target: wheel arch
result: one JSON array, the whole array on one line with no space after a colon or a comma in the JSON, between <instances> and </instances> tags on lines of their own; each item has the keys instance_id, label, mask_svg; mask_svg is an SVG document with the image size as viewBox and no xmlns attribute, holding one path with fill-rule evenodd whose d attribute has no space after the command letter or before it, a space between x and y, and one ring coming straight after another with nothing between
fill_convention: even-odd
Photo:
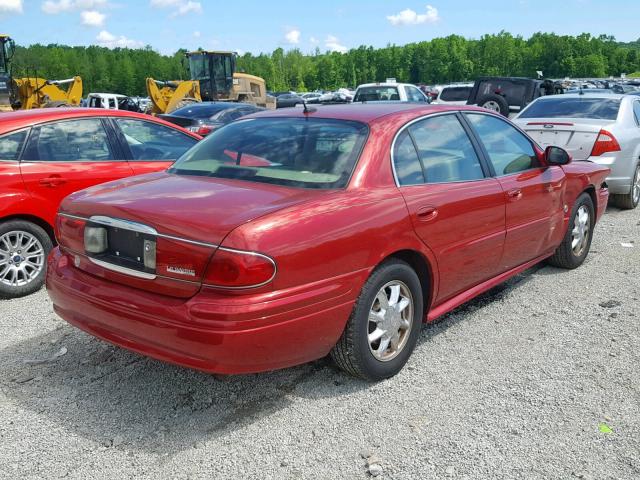
<instances>
[{"instance_id":1,"label":"wheel arch","mask_svg":"<svg viewBox=\"0 0 640 480\"><path fill-rule=\"evenodd\" d=\"M423 306L425 315L429 311L434 295L435 278L434 277L434 270L428 259L419 251L411 249L404 249L393 252L383 259L381 263L393 258L401 260L409 264L418 276L421 284L423 296Z\"/></svg>"},{"instance_id":2,"label":"wheel arch","mask_svg":"<svg viewBox=\"0 0 640 480\"><path fill-rule=\"evenodd\" d=\"M598 216L598 200L597 198L595 186L591 184L589 184L583 191L582 193L587 193L590 197L591 198L594 210L594 216L597 220Z\"/></svg>"},{"instance_id":3,"label":"wheel arch","mask_svg":"<svg viewBox=\"0 0 640 480\"><path fill-rule=\"evenodd\" d=\"M24 214L12 214L14 215L9 215L0 219L0 223L4 223L9 221L18 220L27 221L35 224L42 228L47 233L55 247L57 243L55 237L54 228L46 221L41 218L34 215Z\"/></svg>"}]
</instances>

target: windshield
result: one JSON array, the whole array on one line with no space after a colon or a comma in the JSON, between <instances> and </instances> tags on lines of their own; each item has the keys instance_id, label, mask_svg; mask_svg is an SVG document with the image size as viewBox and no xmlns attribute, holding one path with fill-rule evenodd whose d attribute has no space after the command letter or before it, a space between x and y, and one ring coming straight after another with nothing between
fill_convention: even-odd
<instances>
[{"instance_id":1,"label":"windshield","mask_svg":"<svg viewBox=\"0 0 640 480\"><path fill-rule=\"evenodd\" d=\"M216 131L183 155L168 172L180 175L194 175L235 179L299 187L328 189L345 187L350 177L367 137L369 127L358 122L328 119L305 118L261 118L242 120L228 125Z\"/></svg>"},{"instance_id":2,"label":"windshield","mask_svg":"<svg viewBox=\"0 0 640 480\"><path fill-rule=\"evenodd\" d=\"M620 105L620 100L607 98L581 97L565 98L562 96L555 96L551 98L540 99L534 102L525 110L519 116L519 118L578 118L593 119L616 120Z\"/></svg>"},{"instance_id":3,"label":"windshield","mask_svg":"<svg viewBox=\"0 0 640 480\"><path fill-rule=\"evenodd\" d=\"M353 101L355 102L376 101L381 101L400 100L400 98L397 87L373 86L369 87L362 87L358 89Z\"/></svg>"}]
</instances>

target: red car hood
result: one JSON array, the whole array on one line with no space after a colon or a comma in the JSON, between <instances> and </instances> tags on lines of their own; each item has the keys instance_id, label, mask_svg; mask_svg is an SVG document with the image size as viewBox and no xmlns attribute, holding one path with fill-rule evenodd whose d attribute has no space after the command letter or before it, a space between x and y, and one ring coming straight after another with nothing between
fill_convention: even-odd
<instances>
[{"instance_id":1,"label":"red car hood","mask_svg":"<svg viewBox=\"0 0 640 480\"><path fill-rule=\"evenodd\" d=\"M62 202L60 212L85 217L100 215L131 220L153 227L160 233L215 244L219 244L230 231L239 225L266 214L315 197L325 192L315 190L306 190L260 183L204 177L168 174L161 172L126 179L97 186L72 194Z\"/></svg>"}]
</instances>

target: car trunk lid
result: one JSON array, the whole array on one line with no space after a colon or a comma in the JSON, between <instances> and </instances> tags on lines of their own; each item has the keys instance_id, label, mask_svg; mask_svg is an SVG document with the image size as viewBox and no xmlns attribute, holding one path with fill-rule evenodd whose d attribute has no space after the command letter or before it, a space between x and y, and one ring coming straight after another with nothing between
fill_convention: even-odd
<instances>
[{"instance_id":1,"label":"car trunk lid","mask_svg":"<svg viewBox=\"0 0 640 480\"><path fill-rule=\"evenodd\" d=\"M601 129L605 129L614 122L610 122L601 120L562 118L564 119L521 119L518 123L539 145L545 148L551 145L561 147L571 154L574 160L583 160L588 159Z\"/></svg>"}]
</instances>

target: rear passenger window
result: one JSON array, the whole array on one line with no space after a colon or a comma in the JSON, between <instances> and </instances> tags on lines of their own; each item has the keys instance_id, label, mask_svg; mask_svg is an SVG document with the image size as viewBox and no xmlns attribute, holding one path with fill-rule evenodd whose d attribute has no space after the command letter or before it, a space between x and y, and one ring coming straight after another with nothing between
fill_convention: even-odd
<instances>
[{"instance_id":1,"label":"rear passenger window","mask_svg":"<svg viewBox=\"0 0 640 480\"><path fill-rule=\"evenodd\" d=\"M410 185L423 184L425 180L422 167L412 140L406 129L397 137L395 144L393 154L394 166L399 185Z\"/></svg>"},{"instance_id":2,"label":"rear passenger window","mask_svg":"<svg viewBox=\"0 0 640 480\"><path fill-rule=\"evenodd\" d=\"M110 148L107 135L100 119L81 119L50 123L34 128L28 147L23 155L23 160L58 161L108 161L115 160Z\"/></svg>"},{"instance_id":3,"label":"rear passenger window","mask_svg":"<svg viewBox=\"0 0 640 480\"><path fill-rule=\"evenodd\" d=\"M640 101L635 101L633 105L633 110L637 125L640 126Z\"/></svg>"},{"instance_id":4,"label":"rear passenger window","mask_svg":"<svg viewBox=\"0 0 640 480\"><path fill-rule=\"evenodd\" d=\"M22 131L13 133L0 137L0 161L5 160L14 161L18 160L23 145L27 135L27 129Z\"/></svg>"},{"instance_id":5,"label":"rear passenger window","mask_svg":"<svg viewBox=\"0 0 640 480\"><path fill-rule=\"evenodd\" d=\"M499 118L490 115L474 114L467 114L467 117L477 132L489 156L491 162L498 176L508 175L541 166L530 140L515 128Z\"/></svg>"},{"instance_id":6,"label":"rear passenger window","mask_svg":"<svg viewBox=\"0 0 640 480\"><path fill-rule=\"evenodd\" d=\"M425 169L427 183L435 183L469 181L483 179L484 175L479 159L471 142L466 132L455 115L440 115L423 120L412 125L409 130L415 141L419 156Z\"/></svg>"},{"instance_id":7,"label":"rear passenger window","mask_svg":"<svg viewBox=\"0 0 640 480\"><path fill-rule=\"evenodd\" d=\"M179 157L191 147L197 143L197 140L172 128L148 121L141 120L117 118L115 120L121 130L130 149L133 160L144 161L155 160L164 161L175 160Z\"/></svg>"}]
</instances>

